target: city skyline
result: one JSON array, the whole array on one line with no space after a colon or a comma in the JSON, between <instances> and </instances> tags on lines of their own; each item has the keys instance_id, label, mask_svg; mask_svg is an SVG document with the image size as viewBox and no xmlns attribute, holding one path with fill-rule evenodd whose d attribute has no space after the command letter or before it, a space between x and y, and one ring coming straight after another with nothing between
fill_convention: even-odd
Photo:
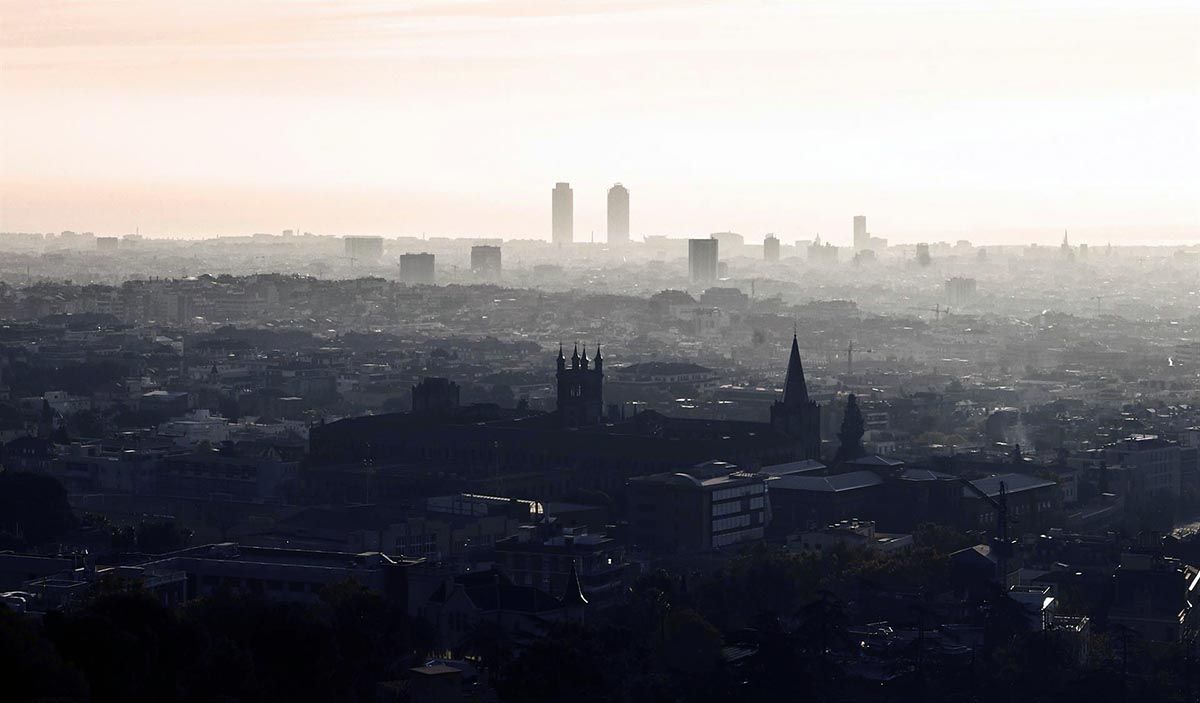
<instances>
[{"instance_id":1,"label":"city skyline","mask_svg":"<svg viewBox=\"0 0 1200 703\"><path fill-rule=\"evenodd\" d=\"M1188 3L1017 3L1001 9L982 3L835 3L625 2L523 2L304 4L234 3L2 4L4 93L13 106L0 127L0 231L135 231L172 237L241 234L293 226L324 233L549 238L542 196L547 183L568 179L580 195L575 214L576 241L606 232L604 190L619 181L638 191L632 234L684 237L720 230L849 244L848 218L872 212L872 233L897 243L964 238L997 244L1042 241L1067 227L1079 242L1200 240L1197 207L1200 104L1196 81L1200 12Z\"/></svg>"}]
</instances>

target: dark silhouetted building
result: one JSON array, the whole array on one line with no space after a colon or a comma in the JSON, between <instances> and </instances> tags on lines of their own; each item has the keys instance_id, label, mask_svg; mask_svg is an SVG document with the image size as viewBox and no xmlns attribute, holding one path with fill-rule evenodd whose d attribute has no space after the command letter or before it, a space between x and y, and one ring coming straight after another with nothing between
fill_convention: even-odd
<instances>
[{"instance_id":1,"label":"dark silhouetted building","mask_svg":"<svg viewBox=\"0 0 1200 703\"><path fill-rule=\"evenodd\" d=\"M631 535L635 546L661 553L702 552L762 539L767 525L766 474L739 470L738 466L720 461L710 461L679 472L670 472L632 478L627 485L627 501L630 507Z\"/></svg>"},{"instance_id":2,"label":"dark silhouetted building","mask_svg":"<svg viewBox=\"0 0 1200 703\"><path fill-rule=\"evenodd\" d=\"M771 412L771 424L777 433L797 440L800 444L802 459L820 459L821 438L820 425L820 409L816 402L810 399L798 346L798 339L794 334L789 359L783 398L772 405Z\"/></svg>"},{"instance_id":3,"label":"dark silhouetted building","mask_svg":"<svg viewBox=\"0 0 1200 703\"><path fill-rule=\"evenodd\" d=\"M577 346L574 351L568 368L561 345L557 360L557 401L560 418L564 427L577 427L597 424L601 420L603 408L603 359L598 346L593 367L588 359L585 346L582 357Z\"/></svg>"},{"instance_id":4,"label":"dark silhouetted building","mask_svg":"<svg viewBox=\"0 0 1200 703\"><path fill-rule=\"evenodd\" d=\"M557 500L571 492L586 489L619 494L630 477L675 470L718 458L748 469L808 458L819 439L819 421L806 418L814 406L805 405L794 391L773 415L776 422L672 418L650 410L628 417L603 419L603 359L570 361L560 354L557 367L559 408L551 413L474 404L449 414L395 413L350 418L311 427L309 476L320 474L329 493L343 474L348 482L366 471L380 481L388 465L405 477L402 489L408 497L444 494L447 490L447 469L453 469L454 490L488 495L521 495L538 500Z\"/></svg>"},{"instance_id":5,"label":"dark silhouetted building","mask_svg":"<svg viewBox=\"0 0 1200 703\"><path fill-rule=\"evenodd\" d=\"M445 378L427 377L412 387L412 413L431 414L447 414L458 410L460 406L460 389L459 385Z\"/></svg>"}]
</instances>

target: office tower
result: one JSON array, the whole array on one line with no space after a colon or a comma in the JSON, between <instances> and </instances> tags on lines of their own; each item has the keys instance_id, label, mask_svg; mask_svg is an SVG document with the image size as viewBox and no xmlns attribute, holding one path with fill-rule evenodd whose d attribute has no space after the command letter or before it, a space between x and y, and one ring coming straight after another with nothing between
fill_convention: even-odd
<instances>
[{"instance_id":1,"label":"office tower","mask_svg":"<svg viewBox=\"0 0 1200 703\"><path fill-rule=\"evenodd\" d=\"M114 236L115 237L96 237L95 240L97 250L109 252L114 251L119 248L119 238Z\"/></svg>"},{"instance_id":2,"label":"office tower","mask_svg":"<svg viewBox=\"0 0 1200 703\"><path fill-rule=\"evenodd\" d=\"M556 244L569 244L573 242L573 192L569 184L565 182L558 182L552 192L552 242Z\"/></svg>"},{"instance_id":3,"label":"office tower","mask_svg":"<svg viewBox=\"0 0 1200 703\"><path fill-rule=\"evenodd\" d=\"M688 254L690 280L694 283L709 282L717 279L718 271L718 252L719 240L710 238L711 239L689 239Z\"/></svg>"},{"instance_id":4,"label":"office tower","mask_svg":"<svg viewBox=\"0 0 1200 703\"><path fill-rule=\"evenodd\" d=\"M344 238L345 256L354 259L377 259L383 256L383 238L378 236L346 236Z\"/></svg>"},{"instance_id":5,"label":"office tower","mask_svg":"<svg viewBox=\"0 0 1200 703\"><path fill-rule=\"evenodd\" d=\"M870 248L870 244L866 227L866 217L862 215L858 215L853 217L853 250L858 251Z\"/></svg>"},{"instance_id":6,"label":"office tower","mask_svg":"<svg viewBox=\"0 0 1200 703\"><path fill-rule=\"evenodd\" d=\"M608 192L607 215L607 240L610 245L628 243L630 235L629 193L627 189L618 182Z\"/></svg>"},{"instance_id":7,"label":"office tower","mask_svg":"<svg viewBox=\"0 0 1200 703\"><path fill-rule=\"evenodd\" d=\"M478 276L491 280L496 280L500 278L502 269L501 262L501 246L478 245L471 248L471 270Z\"/></svg>"},{"instance_id":8,"label":"office tower","mask_svg":"<svg viewBox=\"0 0 1200 703\"><path fill-rule=\"evenodd\" d=\"M411 284L430 285L435 284L435 255L428 253L407 253L400 256L400 277L403 282Z\"/></svg>"},{"instance_id":9,"label":"office tower","mask_svg":"<svg viewBox=\"0 0 1200 703\"><path fill-rule=\"evenodd\" d=\"M779 261L780 257L780 240L772 234L768 234L764 240L764 261L773 262Z\"/></svg>"},{"instance_id":10,"label":"office tower","mask_svg":"<svg viewBox=\"0 0 1200 703\"><path fill-rule=\"evenodd\" d=\"M929 245L926 243L918 243L916 246L916 259L919 265L923 266L927 266L931 264L931 258Z\"/></svg>"}]
</instances>

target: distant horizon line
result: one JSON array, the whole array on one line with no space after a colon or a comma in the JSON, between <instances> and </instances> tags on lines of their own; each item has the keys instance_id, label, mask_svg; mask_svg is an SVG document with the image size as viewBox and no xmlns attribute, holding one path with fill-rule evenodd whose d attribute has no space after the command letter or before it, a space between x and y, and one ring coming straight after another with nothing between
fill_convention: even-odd
<instances>
[{"instance_id":1,"label":"distant horizon line","mask_svg":"<svg viewBox=\"0 0 1200 703\"><path fill-rule=\"evenodd\" d=\"M0 237L48 237L61 238L64 234L119 239L137 238L154 241L199 242L226 239L251 239L256 237L345 239L350 238L379 238L385 241L519 243L589 247L621 246L654 244L647 237L659 241L685 242L691 239L706 239L715 234L737 234L746 238L742 246L761 246L767 236L775 236L783 247L813 243L819 236L823 244L842 249L853 249L853 242L841 243L818 232L806 239L797 237L789 240L777 233L765 232L756 241L731 229L696 236L644 235L636 239L613 243L604 238L593 241L586 239L557 244L548 238L474 235L350 234L334 234L285 230L277 232L250 232L238 234L146 234L138 232L107 234L84 230L62 230L55 232L20 231L0 231ZM1073 248L1080 245L1121 248L1151 247L1155 248L1200 246L1200 234L1181 233L1180 238L1158 237L1133 243L1097 242L1085 234L1099 228L1082 228L1080 240L1068 243ZM964 235L953 239L944 238L893 242L890 237L884 237L888 242L886 248L912 247L921 244L957 246L962 241L974 247L1000 248L1061 247L1061 241L1031 241L999 243L974 241ZM1187 225L1148 226L1151 230L1190 230L1195 228ZM1031 227L1013 231L1042 231L1041 227ZM1139 229L1134 227L1118 229Z\"/></svg>"}]
</instances>

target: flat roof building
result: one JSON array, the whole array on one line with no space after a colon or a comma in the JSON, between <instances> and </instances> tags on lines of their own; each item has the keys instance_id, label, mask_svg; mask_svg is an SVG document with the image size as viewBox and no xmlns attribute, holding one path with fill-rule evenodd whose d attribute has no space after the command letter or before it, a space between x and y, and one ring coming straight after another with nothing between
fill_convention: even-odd
<instances>
[{"instance_id":1,"label":"flat roof building","mask_svg":"<svg viewBox=\"0 0 1200 703\"><path fill-rule=\"evenodd\" d=\"M557 244L571 244L573 240L573 191L568 182L557 182L552 192L552 243Z\"/></svg>"}]
</instances>

